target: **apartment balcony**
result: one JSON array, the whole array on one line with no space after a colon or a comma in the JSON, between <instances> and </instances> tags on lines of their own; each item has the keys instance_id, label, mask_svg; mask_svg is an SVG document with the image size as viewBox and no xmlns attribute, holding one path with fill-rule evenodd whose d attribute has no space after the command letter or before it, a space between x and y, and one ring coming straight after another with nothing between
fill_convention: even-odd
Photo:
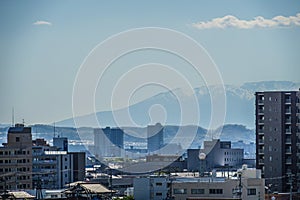
<instances>
[{"instance_id":1,"label":"apartment balcony","mask_svg":"<svg viewBox=\"0 0 300 200\"><path fill-rule=\"evenodd\" d=\"M291 104L291 99L285 99L285 104Z\"/></svg>"},{"instance_id":2,"label":"apartment balcony","mask_svg":"<svg viewBox=\"0 0 300 200\"><path fill-rule=\"evenodd\" d=\"M286 160L286 164L292 164L292 159L288 158Z\"/></svg>"},{"instance_id":3,"label":"apartment balcony","mask_svg":"<svg viewBox=\"0 0 300 200\"><path fill-rule=\"evenodd\" d=\"M287 129L285 130L285 134L286 134L290 135L291 133L291 129Z\"/></svg>"},{"instance_id":4,"label":"apartment balcony","mask_svg":"<svg viewBox=\"0 0 300 200\"><path fill-rule=\"evenodd\" d=\"M290 114L291 112L291 108L287 109L285 109L285 114Z\"/></svg>"},{"instance_id":5,"label":"apartment balcony","mask_svg":"<svg viewBox=\"0 0 300 200\"><path fill-rule=\"evenodd\" d=\"M259 165L264 165L264 159L259 159Z\"/></svg>"},{"instance_id":6,"label":"apartment balcony","mask_svg":"<svg viewBox=\"0 0 300 200\"><path fill-rule=\"evenodd\" d=\"M258 149L258 154L264 154L264 149Z\"/></svg>"},{"instance_id":7,"label":"apartment balcony","mask_svg":"<svg viewBox=\"0 0 300 200\"><path fill-rule=\"evenodd\" d=\"M263 105L264 104L264 100L260 99L257 100L258 105Z\"/></svg>"},{"instance_id":8,"label":"apartment balcony","mask_svg":"<svg viewBox=\"0 0 300 200\"><path fill-rule=\"evenodd\" d=\"M262 129L258 129L258 135L264 135L264 130Z\"/></svg>"},{"instance_id":9,"label":"apartment balcony","mask_svg":"<svg viewBox=\"0 0 300 200\"><path fill-rule=\"evenodd\" d=\"M285 124L291 124L291 119L286 119L285 122Z\"/></svg>"},{"instance_id":10,"label":"apartment balcony","mask_svg":"<svg viewBox=\"0 0 300 200\"><path fill-rule=\"evenodd\" d=\"M285 140L285 144L291 144L291 140L292 139L288 138Z\"/></svg>"},{"instance_id":11,"label":"apartment balcony","mask_svg":"<svg viewBox=\"0 0 300 200\"><path fill-rule=\"evenodd\" d=\"M259 115L263 115L264 113L264 109L258 109L258 113Z\"/></svg>"},{"instance_id":12,"label":"apartment balcony","mask_svg":"<svg viewBox=\"0 0 300 200\"><path fill-rule=\"evenodd\" d=\"M259 144L262 144L260 145L264 144L264 139L259 139Z\"/></svg>"},{"instance_id":13,"label":"apartment balcony","mask_svg":"<svg viewBox=\"0 0 300 200\"><path fill-rule=\"evenodd\" d=\"M292 153L291 149L285 149L285 154L291 154Z\"/></svg>"},{"instance_id":14,"label":"apartment balcony","mask_svg":"<svg viewBox=\"0 0 300 200\"><path fill-rule=\"evenodd\" d=\"M262 119L258 119L258 124L264 124L264 120Z\"/></svg>"}]
</instances>

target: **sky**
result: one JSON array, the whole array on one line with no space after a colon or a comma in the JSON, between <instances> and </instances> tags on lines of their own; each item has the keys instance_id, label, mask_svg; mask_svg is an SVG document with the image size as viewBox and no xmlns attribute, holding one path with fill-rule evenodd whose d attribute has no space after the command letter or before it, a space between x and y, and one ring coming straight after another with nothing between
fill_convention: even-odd
<instances>
[{"instance_id":1,"label":"sky","mask_svg":"<svg viewBox=\"0 0 300 200\"><path fill-rule=\"evenodd\" d=\"M113 35L132 29L147 27L160 27L178 31L190 37L201 45L206 51L218 68L225 84L239 85L248 82L281 80L299 82L300 64L300 1L262 1L258 0L240 1L233 0L223 1L212 0L208 1L114 1L30 1L2 0L0 4L0 89L1 96L0 105L0 123L11 123L12 107L15 112L15 121L20 122L24 119L27 124L42 123L50 123L72 117L72 93L77 74L84 60L97 45ZM118 66L125 65L134 65L152 62L167 63L172 66L182 62L168 54L146 51L127 57L115 64L116 68L112 73L118 74ZM108 104L96 105L98 111L110 109ZM101 93L97 92L97 98L101 98ZM204 82L199 79L199 86ZM107 85L111 84L108 77ZM191 84L196 87L197 83Z\"/></svg>"}]
</instances>

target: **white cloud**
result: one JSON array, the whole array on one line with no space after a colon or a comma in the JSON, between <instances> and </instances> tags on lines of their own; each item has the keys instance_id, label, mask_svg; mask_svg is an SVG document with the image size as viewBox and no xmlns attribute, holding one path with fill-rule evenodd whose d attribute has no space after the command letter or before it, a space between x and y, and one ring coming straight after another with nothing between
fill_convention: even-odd
<instances>
[{"instance_id":1,"label":"white cloud","mask_svg":"<svg viewBox=\"0 0 300 200\"><path fill-rule=\"evenodd\" d=\"M259 27L260 28L264 28L283 27L300 26L300 13L298 13L294 16L290 16L286 17L281 15L273 17L272 19L266 19L262 16L258 16L251 20L243 20L231 15L227 15L223 17L219 18L215 18L209 21L204 22L204 21L193 23L192 26L199 29L221 28L226 28L230 27L242 29L247 29Z\"/></svg>"},{"instance_id":2,"label":"white cloud","mask_svg":"<svg viewBox=\"0 0 300 200\"><path fill-rule=\"evenodd\" d=\"M50 26L53 24L51 22L45 21L37 21L32 24L34 25L46 25Z\"/></svg>"}]
</instances>

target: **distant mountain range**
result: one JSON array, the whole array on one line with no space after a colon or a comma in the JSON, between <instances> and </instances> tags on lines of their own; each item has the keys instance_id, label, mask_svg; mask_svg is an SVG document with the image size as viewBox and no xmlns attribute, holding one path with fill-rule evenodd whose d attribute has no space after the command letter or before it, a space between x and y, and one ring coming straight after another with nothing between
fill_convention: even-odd
<instances>
[{"instance_id":1,"label":"distant mountain range","mask_svg":"<svg viewBox=\"0 0 300 200\"><path fill-rule=\"evenodd\" d=\"M254 103L255 105L254 96L255 92L261 91L290 90L298 90L300 87L300 83L296 83L288 81L266 81L262 82L256 82L246 83L240 86L225 85L227 113L226 113L225 124L241 124L254 128L254 116L255 110ZM176 98L171 92L164 92L156 95L138 103L130 106L128 109L133 120L140 126L147 126L151 121L148 112L151 106L159 104L164 108L167 114L166 120L166 124L180 125L180 107ZM194 94L197 98L200 110L201 120L198 125L204 127L208 127L211 111L210 106L211 106L209 90L214 88L212 87L200 87L194 89ZM99 123L101 127L110 126L118 126L111 111L105 111L101 112L97 112L96 115ZM98 123L94 119L94 113L91 114L77 117L80 121L81 125L88 127L97 127ZM73 118L70 118L56 123L56 126L75 127ZM121 109L114 112L114 114L121 118L126 116L127 109ZM191 96L182 91L180 93L185 102L189 102ZM122 126L126 126L126 124L121 124ZM191 115L190 117L195 117Z\"/></svg>"}]
</instances>

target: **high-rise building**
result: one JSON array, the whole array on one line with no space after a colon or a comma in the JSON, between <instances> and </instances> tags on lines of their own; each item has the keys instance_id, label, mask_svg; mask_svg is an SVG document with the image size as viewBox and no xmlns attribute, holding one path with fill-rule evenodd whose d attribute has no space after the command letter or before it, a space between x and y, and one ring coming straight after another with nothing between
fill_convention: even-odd
<instances>
[{"instance_id":1,"label":"high-rise building","mask_svg":"<svg viewBox=\"0 0 300 200\"><path fill-rule=\"evenodd\" d=\"M159 123L158 123L154 125L149 125L147 128L147 143L148 153L152 153L155 154L159 153L158 151L163 147L164 141L164 127Z\"/></svg>"},{"instance_id":2,"label":"high-rise building","mask_svg":"<svg viewBox=\"0 0 300 200\"><path fill-rule=\"evenodd\" d=\"M94 129L94 137L95 155L98 157L118 157L122 156L122 151L121 151L124 147L124 133L122 129L118 128L113 128L107 127L103 129L102 128L98 128Z\"/></svg>"},{"instance_id":3,"label":"high-rise building","mask_svg":"<svg viewBox=\"0 0 300 200\"><path fill-rule=\"evenodd\" d=\"M7 139L7 143L3 143L3 147L0 147L0 178L1 182L0 187L0 191L5 189L9 190L28 189L32 189L32 140L31 127L26 127L22 124L16 124L15 127L10 127L8 131Z\"/></svg>"},{"instance_id":4,"label":"high-rise building","mask_svg":"<svg viewBox=\"0 0 300 200\"><path fill-rule=\"evenodd\" d=\"M262 175L266 180L266 184L272 192L290 192L291 182L293 187L293 192L300 192L300 119L300 91L270 91L268 92L256 92L256 106L256 167L262 170Z\"/></svg>"},{"instance_id":5,"label":"high-rise building","mask_svg":"<svg viewBox=\"0 0 300 200\"><path fill-rule=\"evenodd\" d=\"M68 138L64 137L54 137L53 140L53 146L55 146L59 149L58 150L64 151L68 151Z\"/></svg>"}]
</instances>

